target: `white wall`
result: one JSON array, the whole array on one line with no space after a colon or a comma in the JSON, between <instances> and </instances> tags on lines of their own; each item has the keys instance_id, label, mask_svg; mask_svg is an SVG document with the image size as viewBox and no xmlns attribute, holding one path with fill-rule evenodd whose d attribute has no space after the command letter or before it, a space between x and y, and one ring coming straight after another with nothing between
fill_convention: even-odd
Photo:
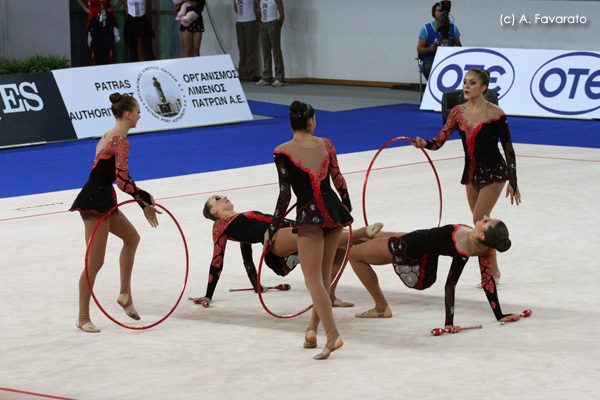
<instances>
[{"instance_id":1,"label":"white wall","mask_svg":"<svg viewBox=\"0 0 600 400\"><path fill-rule=\"evenodd\" d=\"M0 0L0 12L5 11L0 17L1 28L4 33L0 38L0 57L20 59L38 54L43 55L56 55L71 59L70 42L69 0Z\"/></svg>"},{"instance_id":2,"label":"white wall","mask_svg":"<svg viewBox=\"0 0 600 400\"><path fill-rule=\"evenodd\" d=\"M390 82L419 82L415 61L417 38L420 27L431 20L430 11L434 1L412 0L283 0L287 15L281 36L287 78L311 78ZM512 0L453 0L452 14L461 32L463 45L473 47L496 47L546 49L600 50L600 1L534 1ZM69 17L69 0L52 0L52 7L44 0L0 0L0 11L3 4L6 8L7 34L0 48L5 47L6 56L19 58L36 54L59 54L70 58ZM230 53L237 65L238 57L233 0L207 0L215 25L213 29L207 10L203 11L206 28L201 49L201 55L223 54L216 39L214 29L218 32L226 51ZM579 14L587 17L588 21L585 25L545 25L538 24L507 26L500 26L500 15L509 13L518 16L524 14L532 18L537 13L553 16Z\"/></svg>"},{"instance_id":3,"label":"white wall","mask_svg":"<svg viewBox=\"0 0 600 400\"><path fill-rule=\"evenodd\" d=\"M6 27L6 4L5 0L0 0L0 58L4 58L6 55L5 43Z\"/></svg>"},{"instance_id":4,"label":"white wall","mask_svg":"<svg viewBox=\"0 0 600 400\"><path fill-rule=\"evenodd\" d=\"M281 38L287 78L311 78L413 83L419 81L415 60L418 33L422 25L432 20L430 13L434 1L394 0L284 0L286 16ZM453 0L452 5L452 14L462 34L461 40L464 46L546 49L600 50L600 1L533 1L511 0ZM231 0L207 0L218 32L237 65L238 58L237 43L235 37L235 17ZM536 13L552 16L580 14L587 17L588 22L584 25L560 25L524 24L512 26L500 26L500 14L525 15L532 20ZM222 54L205 10L205 23L207 30L204 36L201 51L202 55Z\"/></svg>"}]
</instances>

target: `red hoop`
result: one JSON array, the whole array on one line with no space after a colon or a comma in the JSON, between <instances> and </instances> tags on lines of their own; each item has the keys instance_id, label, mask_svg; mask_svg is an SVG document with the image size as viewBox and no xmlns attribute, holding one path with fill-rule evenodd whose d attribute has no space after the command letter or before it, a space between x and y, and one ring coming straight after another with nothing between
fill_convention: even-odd
<instances>
[{"instance_id":1,"label":"red hoop","mask_svg":"<svg viewBox=\"0 0 600 400\"><path fill-rule=\"evenodd\" d=\"M364 221L366 226L370 225L368 223L366 211L366 189L369 176L370 172L375 161L378 156L381 152L385 148L392 143L399 140L406 140L412 142L413 144L414 140L410 138L406 137L397 137L390 140L381 147L377 152L373 158L367 170L364 183L363 190L363 196L362 200ZM441 222L443 201L442 200L442 190L440 182L437 171L431 159L425 150L421 148L421 150L428 160L434 172L438 187L439 193L439 198L440 202L439 213L437 225L439 227Z\"/></svg>"},{"instance_id":2,"label":"red hoop","mask_svg":"<svg viewBox=\"0 0 600 400\"><path fill-rule=\"evenodd\" d=\"M266 312L275 317L283 319L292 318L300 315L311 309L313 306L312 304L304 309L294 314L284 315L280 315L273 312L269 309L265 303L260 289L261 287L260 280L263 263L265 255L269 249L268 247L263 250L261 256L257 276L257 280L258 296L261 303ZM352 228L349 224L349 234L346 251L345 255L344 260L336 276L330 285L330 289L338 282L345 267L348 261L349 253L352 241ZM296 205L295 203L284 215L284 218Z\"/></svg>"},{"instance_id":3,"label":"red hoop","mask_svg":"<svg viewBox=\"0 0 600 400\"><path fill-rule=\"evenodd\" d=\"M118 325L129 329L138 330L148 329L161 323L171 315L177 307L184 293L187 283L189 271L189 256L187 244L182 230L176 218L163 206L157 203L153 204L163 210L172 218L180 232L182 237L186 256L186 270L185 277L181 293L174 306L168 313L168 314L158 321L146 326L137 327L124 324L113 318L101 305L95 295L90 281L88 269L88 259L90 247L95 234L102 221L112 212L125 204L134 203L141 201L133 199L120 203L113 207L103 215L97 223L88 241L85 258L85 269L88 287L95 302L99 309L112 321Z\"/></svg>"}]
</instances>

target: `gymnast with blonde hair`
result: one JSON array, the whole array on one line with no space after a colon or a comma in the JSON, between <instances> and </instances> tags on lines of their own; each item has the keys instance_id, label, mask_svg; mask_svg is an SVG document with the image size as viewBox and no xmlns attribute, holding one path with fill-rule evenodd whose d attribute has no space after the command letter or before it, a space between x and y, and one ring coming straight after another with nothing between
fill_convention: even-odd
<instances>
[{"instance_id":1,"label":"gymnast with blonde hair","mask_svg":"<svg viewBox=\"0 0 600 400\"><path fill-rule=\"evenodd\" d=\"M244 265L250 281L255 291L258 292L256 268L252 256L252 243L264 243L268 238L267 230L272 219L271 215L258 211L236 212L233 204L225 195L212 195L204 204L203 215L214 222L212 232L214 247L207 288L205 296L194 300L198 302L211 302L218 282L223 269L223 263L227 242L231 240L239 242ZM264 263L279 276L285 276L295 268L298 262L298 253L297 235L293 233L293 220L284 219L270 250L265 254ZM381 230L384 224L376 223L367 227L363 227L352 232L352 244L358 243L364 240L372 238ZM336 276L343 262L348 241L349 232L345 231L341 237L334 261L332 272L332 279ZM335 297L335 286L331 288L330 297L333 307L352 307L353 303L346 302ZM262 293L267 290L262 287Z\"/></svg>"}]
</instances>

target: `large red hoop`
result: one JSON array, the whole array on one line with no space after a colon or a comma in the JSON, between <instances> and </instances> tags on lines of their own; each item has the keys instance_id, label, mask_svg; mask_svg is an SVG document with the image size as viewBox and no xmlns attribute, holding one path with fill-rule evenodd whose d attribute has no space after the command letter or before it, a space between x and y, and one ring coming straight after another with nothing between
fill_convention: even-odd
<instances>
[{"instance_id":1,"label":"large red hoop","mask_svg":"<svg viewBox=\"0 0 600 400\"><path fill-rule=\"evenodd\" d=\"M373 158L367 170L364 183L363 190L362 204L363 206L363 215L365 223L365 227L369 225L368 223L366 211L366 189L369 176L373 165L376 159L381 152L385 148L392 143L399 140L406 140L412 143L414 140L410 138L406 137L397 137L390 140L381 147L377 152ZM428 160L434 172L438 187L439 193L439 199L440 203L438 220L437 225L439 227L441 222L443 201L442 200L442 191L440 182L438 174L433 162L425 150L421 148L421 150Z\"/></svg>"},{"instance_id":2,"label":"large red hoop","mask_svg":"<svg viewBox=\"0 0 600 400\"><path fill-rule=\"evenodd\" d=\"M284 315L280 315L273 312L268 308L262 296L261 290L259 288L258 293L259 300L266 312L275 317L283 319L292 318L301 315L311 309L313 306L312 304L304 309L296 313L292 314ZM334 287L341 277L342 273L343 272L348 261L349 253L352 241L352 228L349 224L349 234L344 260L336 276L330 285L330 289ZM269 249L268 247L263 250L261 256L257 276L257 288L261 287L260 281L261 273L265 255ZM285 214L284 217L297 205L295 204L291 206Z\"/></svg>"},{"instance_id":3,"label":"large red hoop","mask_svg":"<svg viewBox=\"0 0 600 400\"><path fill-rule=\"evenodd\" d=\"M186 257L186 270L185 277L181 293L174 306L168 313L168 314L158 321L146 326L137 327L124 324L114 318L106 311L104 309L96 297L90 281L88 269L88 259L90 247L95 234L102 221L113 211L126 204L138 202L142 200L133 199L120 203L113 207L102 216L94 228L87 244L85 259L85 269L88 287L95 302L99 309L113 322L123 327L134 330L142 330L151 328L161 323L171 315L177 307L183 296L187 283L189 271L189 256L187 244L182 230L178 222L171 212L161 205L157 203L153 205L162 209L172 218L180 232L184 245Z\"/></svg>"}]
</instances>

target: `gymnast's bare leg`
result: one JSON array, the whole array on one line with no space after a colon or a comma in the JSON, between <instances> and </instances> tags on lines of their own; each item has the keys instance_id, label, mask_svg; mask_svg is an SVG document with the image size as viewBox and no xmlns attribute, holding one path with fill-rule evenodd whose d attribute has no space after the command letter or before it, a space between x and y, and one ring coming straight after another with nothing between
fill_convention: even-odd
<instances>
[{"instance_id":1,"label":"gymnast's bare leg","mask_svg":"<svg viewBox=\"0 0 600 400\"><path fill-rule=\"evenodd\" d=\"M131 318L140 319L134 307L131 295L131 277L135 255L140 238L138 233L123 213L119 212L104 219L96 231L88 253L88 271L90 283L93 289L96 277L104 262L108 234L113 233L124 241L120 256L120 269L121 285L120 294L117 301ZM90 320L89 308L91 293L88 285L85 268L79 279L79 314L77 327L87 332L100 332ZM81 212L85 228L85 239L87 244L93 231L101 217L99 214L88 212Z\"/></svg>"},{"instance_id":2,"label":"gymnast's bare leg","mask_svg":"<svg viewBox=\"0 0 600 400\"><path fill-rule=\"evenodd\" d=\"M329 289L331 282L331 273L334 256L339 243L342 232L342 227L326 232L319 227L307 225L298 229L298 248L301 268L305 279L305 283L313 301L313 308L310 322L307 329L306 342L314 342L316 347L316 332L319 322L322 321L327 338L325 347L321 355L325 357L342 346L343 342L339 335L333 315L331 302L329 296Z\"/></svg>"}]
</instances>

